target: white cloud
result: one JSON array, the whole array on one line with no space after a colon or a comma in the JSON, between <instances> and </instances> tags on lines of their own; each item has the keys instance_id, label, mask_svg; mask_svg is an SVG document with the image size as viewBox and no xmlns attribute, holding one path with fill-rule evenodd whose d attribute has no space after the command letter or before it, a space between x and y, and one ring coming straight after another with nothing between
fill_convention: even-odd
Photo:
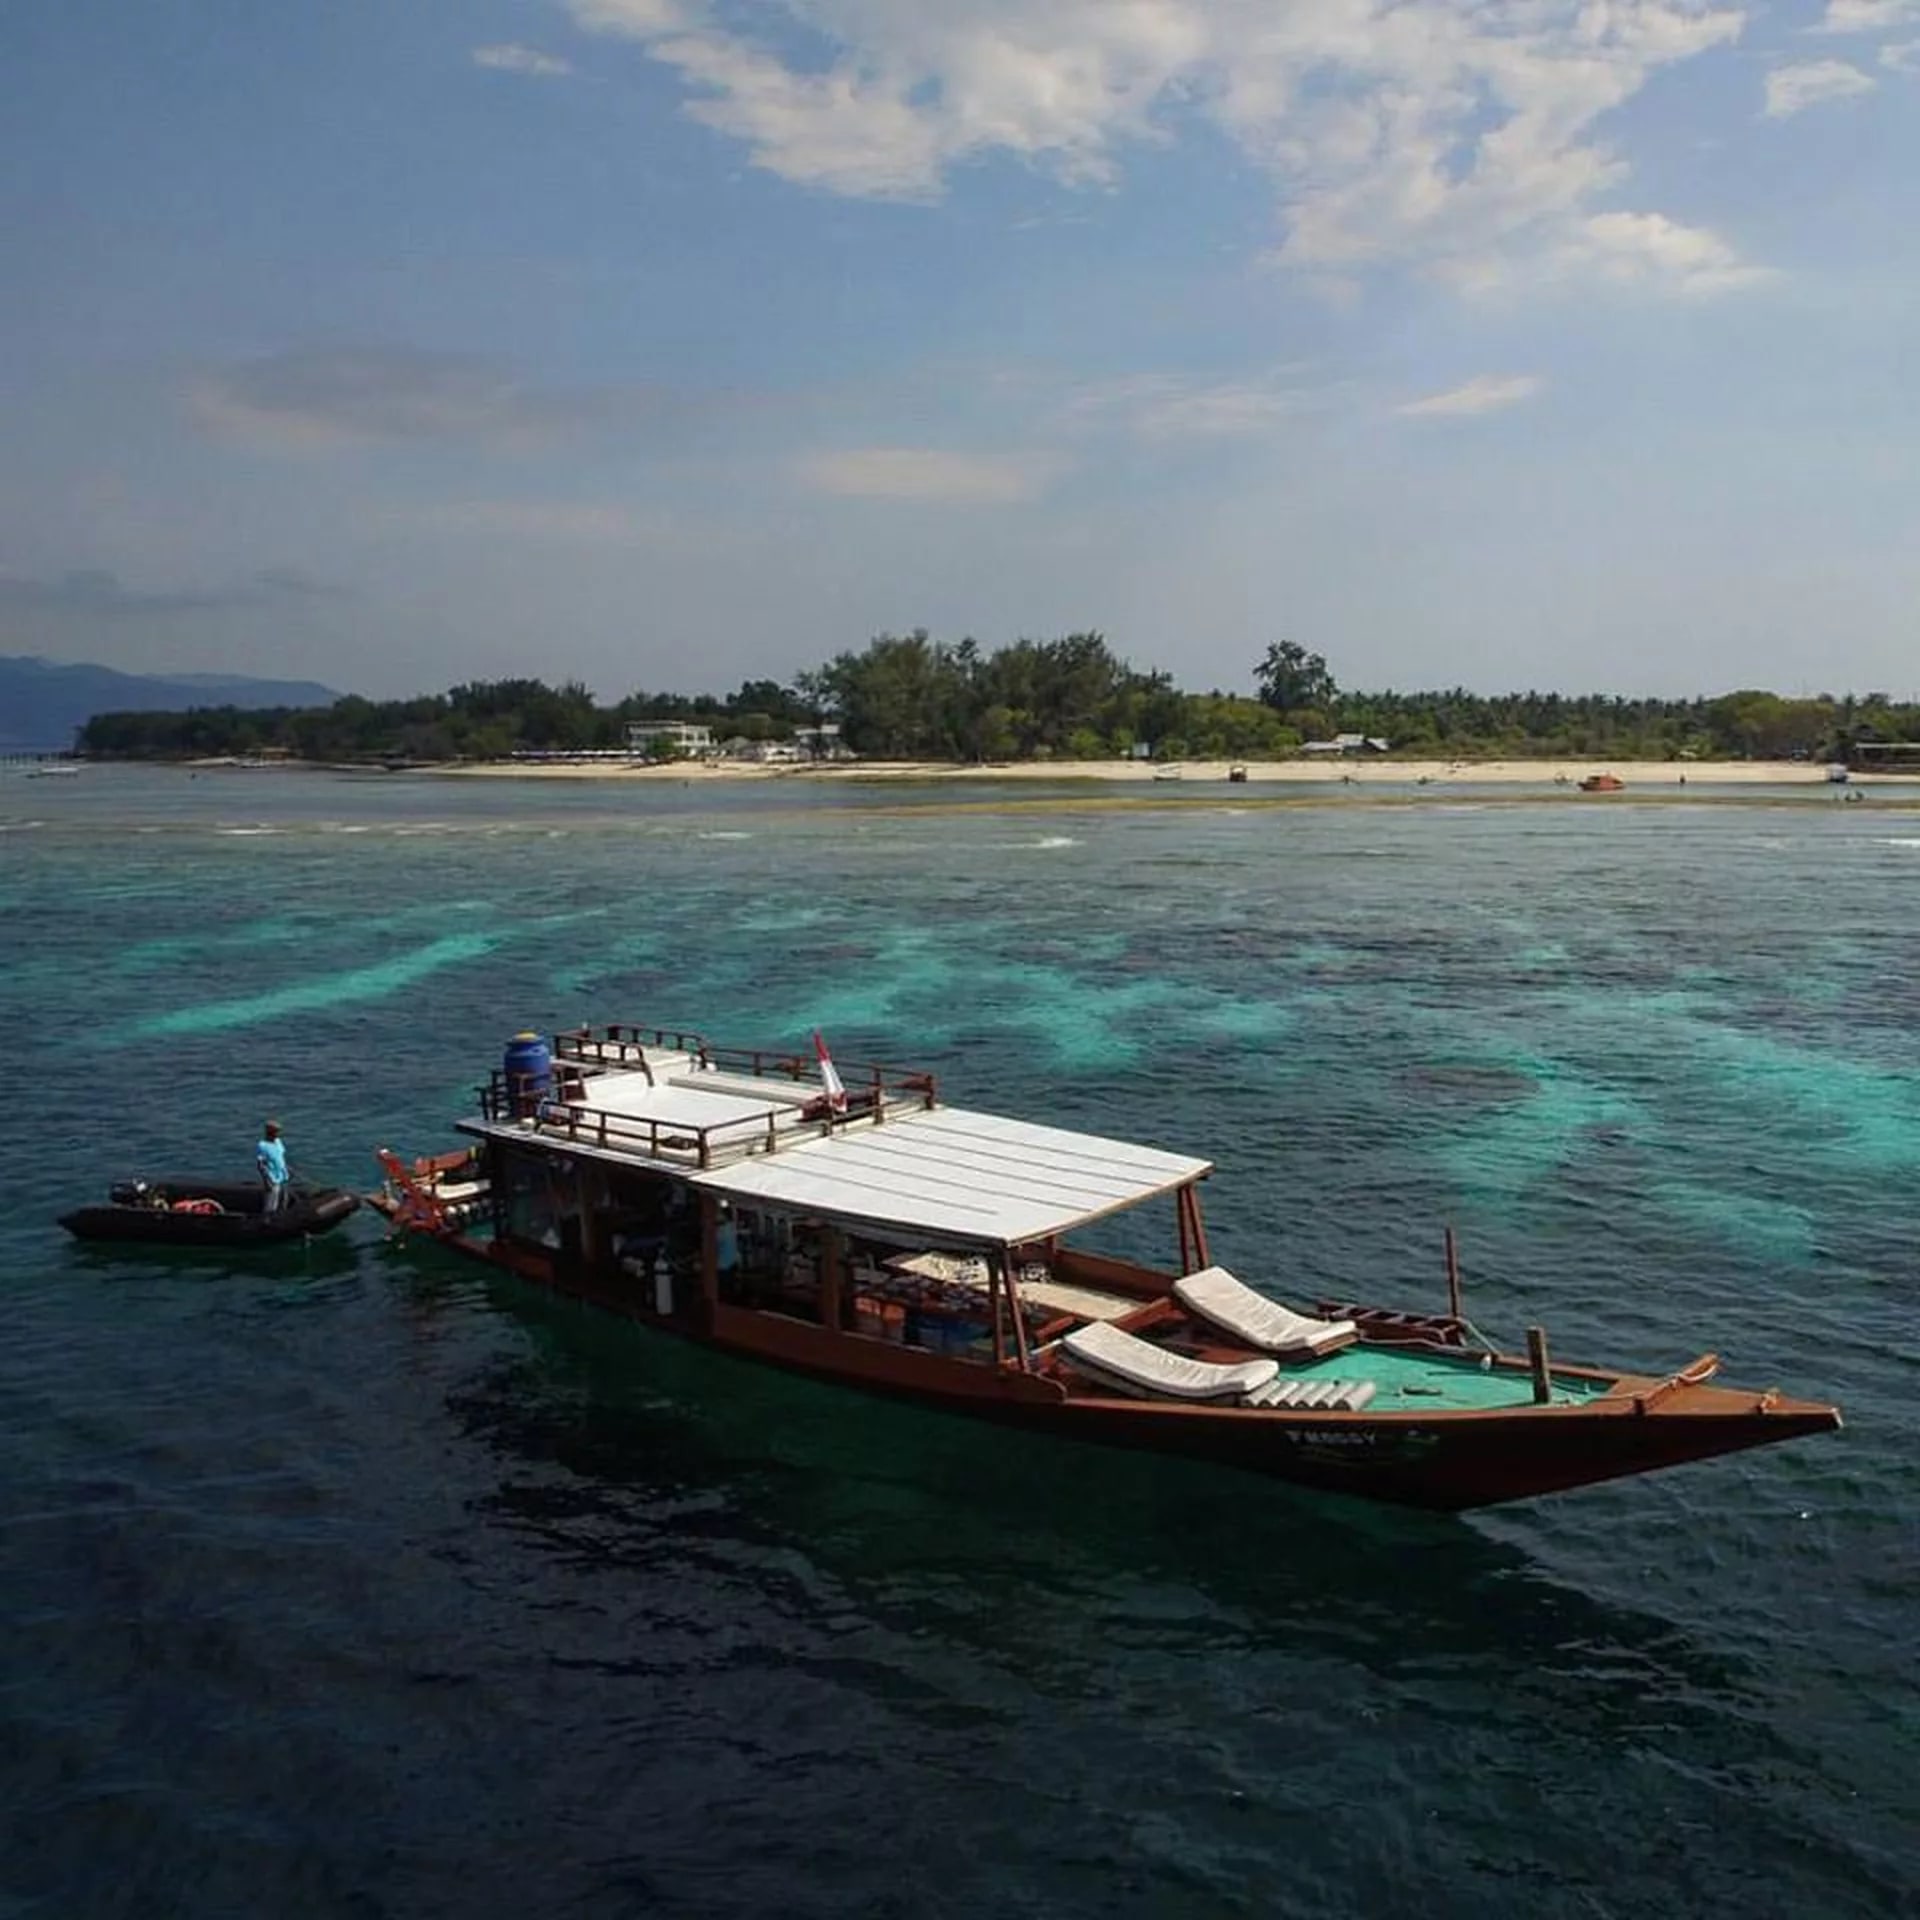
<instances>
[{"instance_id":1,"label":"white cloud","mask_svg":"<svg viewBox=\"0 0 1920 1920\"><path fill-rule=\"evenodd\" d=\"M1818 105L1834 102L1875 90L1876 80L1845 61L1827 60L1792 65L1772 70L1766 77L1765 117L1786 118Z\"/></svg>"},{"instance_id":2,"label":"white cloud","mask_svg":"<svg viewBox=\"0 0 1920 1920\"><path fill-rule=\"evenodd\" d=\"M1429 418L1453 418L1470 417L1508 408L1534 397L1546 384L1540 377L1532 375L1478 375L1461 386L1399 406L1395 411L1404 417Z\"/></svg>"},{"instance_id":3,"label":"white cloud","mask_svg":"<svg viewBox=\"0 0 1920 1920\"><path fill-rule=\"evenodd\" d=\"M1594 215L1582 222L1569 239L1561 259L1561 272L1624 287L1656 286L1678 297L1690 299L1711 297L1752 287L1775 277L1772 269L1743 264L1733 246L1709 230L1686 226L1658 214L1620 211Z\"/></svg>"},{"instance_id":4,"label":"white cloud","mask_svg":"<svg viewBox=\"0 0 1920 1920\"><path fill-rule=\"evenodd\" d=\"M568 10L582 28L591 31L642 38L686 30L698 13L702 0L691 0L691 7L683 7L678 0L564 0Z\"/></svg>"},{"instance_id":5,"label":"white cloud","mask_svg":"<svg viewBox=\"0 0 1920 1920\"><path fill-rule=\"evenodd\" d=\"M1284 371L1236 382L1208 383L1169 374L1148 373L1082 387L1069 397L1066 410L1070 422L1111 421L1149 441L1251 437L1271 433L1283 422L1298 416L1314 396L1309 390L1290 380Z\"/></svg>"},{"instance_id":6,"label":"white cloud","mask_svg":"<svg viewBox=\"0 0 1920 1920\"><path fill-rule=\"evenodd\" d=\"M1414 265L1458 279L1546 254L1562 260L1628 171L1599 128L1659 71L1733 41L1744 15L1706 0L1398 0L1030 0L789 0L754 17L779 26L751 35L714 0L563 0L581 29L628 38L687 84L692 116L747 145L756 164L798 184L852 197L936 198L956 170L990 155L1008 155L1075 183L1111 183L1129 144L1164 141L1202 120L1271 178L1280 204L1282 263L1336 283L1371 268ZM1635 283L1657 290L1657 256ZM1831 0L1837 8L1890 4L1890 0Z\"/></svg>"},{"instance_id":7,"label":"white cloud","mask_svg":"<svg viewBox=\"0 0 1920 1920\"><path fill-rule=\"evenodd\" d=\"M1920 73L1920 39L1908 42L1888 44L1880 48L1879 63L1884 69L1904 73Z\"/></svg>"},{"instance_id":8,"label":"white cloud","mask_svg":"<svg viewBox=\"0 0 1920 1920\"><path fill-rule=\"evenodd\" d=\"M572 73L570 61L522 45L507 43L484 46L473 49L471 57L475 64L484 68L536 77L560 77Z\"/></svg>"},{"instance_id":9,"label":"white cloud","mask_svg":"<svg viewBox=\"0 0 1920 1920\"><path fill-rule=\"evenodd\" d=\"M880 447L837 451L812 456L800 463L800 479L810 489L838 496L974 505L1012 504L1038 497L1061 469L1055 456L1025 453L998 455L965 454L934 449Z\"/></svg>"},{"instance_id":10,"label":"white cloud","mask_svg":"<svg viewBox=\"0 0 1920 1920\"><path fill-rule=\"evenodd\" d=\"M1812 31L1824 34L1872 33L1900 29L1920 17L1920 0L1828 0L1826 11L1820 23Z\"/></svg>"},{"instance_id":11,"label":"white cloud","mask_svg":"<svg viewBox=\"0 0 1920 1920\"><path fill-rule=\"evenodd\" d=\"M1444 275L1465 293L1484 296L1518 285L1558 286L1591 284L1685 300L1710 298L1758 286L1776 277L1773 269L1745 264L1729 241L1707 229L1688 226L1660 214L1618 210L1567 221L1528 256L1491 250L1445 263Z\"/></svg>"}]
</instances>

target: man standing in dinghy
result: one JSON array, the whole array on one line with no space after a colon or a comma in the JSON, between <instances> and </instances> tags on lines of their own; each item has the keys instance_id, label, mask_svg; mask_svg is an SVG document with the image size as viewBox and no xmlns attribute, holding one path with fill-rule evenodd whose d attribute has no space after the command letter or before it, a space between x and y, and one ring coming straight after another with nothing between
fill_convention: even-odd
<instances>
[{"instance_id":1,"label":"man standing in dinghy","mask_svg":"<svg viewBox=\"0 0 1920 1920\"><path fill-rule=\"evenodd\" d=\"M262 1137L256 1145L256 1165L263 1188L263 1211L269 1215L277 1214L286 1203L289 1193L289 1175L286 1148L280 1136L281 1130L278 1121L269 1119L264 1124Z\"/></svg>"}]
</instances>

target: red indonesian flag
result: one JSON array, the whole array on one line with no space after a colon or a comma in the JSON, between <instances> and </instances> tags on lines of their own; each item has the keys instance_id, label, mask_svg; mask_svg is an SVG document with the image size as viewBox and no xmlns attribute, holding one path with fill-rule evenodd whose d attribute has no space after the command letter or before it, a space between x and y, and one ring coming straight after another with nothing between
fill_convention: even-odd
<instances>
[{"instance_id":1,"label":"red indonesian flag","mask_svg":"<svg viewBox=\"0 0 1920 1920\"><path fill-rule=\"evenodd\" d=\"M838 1113L847 1111L847 1095L820 1031L815 1029L813 1038L824 1094L829 1110Z\"/></svg>"}]
</instances>

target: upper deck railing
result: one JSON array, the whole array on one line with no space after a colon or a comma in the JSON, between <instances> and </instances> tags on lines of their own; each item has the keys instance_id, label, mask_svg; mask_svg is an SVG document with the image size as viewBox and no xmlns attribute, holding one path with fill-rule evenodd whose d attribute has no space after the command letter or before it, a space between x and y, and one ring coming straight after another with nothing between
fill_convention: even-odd
<instances>
[{"instance_id":1,"label":"upper deck railing","mask_svg":"<svg viewBox=\"0 0 1920 1920\"><path fill-rule=\"evenodd\" d=\"M937 1078L930 1072L897 1069L878 1063L836 1063L846 1094L845 1108L835 1111L823 1095L796 1105L787 1099L766 1114L702 1124L612 1111L592 1103L593 1079L604 1071L639 1072L654 1086L658 1054L674 1054L737 1084L712 1091L739 1092L739 1080L764 1080L791 1090L818 1079L818 1060L807 1054L715 1046L692 1032L614 1024L598 1028L583 1027L555 1035L553 1090L528 1114L521 1089L510 1086L505 1071L496 1069L480 1092L483 1116L494 1124L519 1119L539 1136L697 1169L758 1154L771 1153L851 1127L883 1125L892 1110L932 1108L938 1101Z\"/></svg>"},{"instance_id":2,"label":"upper deck railing","mask_svg":"<svg viewBox=\"0 0 1920 1920\"><path fill-rule=\"evenodd\" d=\"M554 1038L553 1050L555 1061L642 1071L652 1085L653 1075L648 1050L686 1054L705 1064L709 1049L702 1035L687 1031L611 1023L597 1029L589 1026L558 1032Z\"/></svg>"}]
</instances>

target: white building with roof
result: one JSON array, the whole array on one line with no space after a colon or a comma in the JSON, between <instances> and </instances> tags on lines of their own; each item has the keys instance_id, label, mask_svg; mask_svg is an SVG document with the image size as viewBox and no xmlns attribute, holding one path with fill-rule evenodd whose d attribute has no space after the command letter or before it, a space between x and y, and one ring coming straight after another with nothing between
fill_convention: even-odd
<instances>
[{"instance_id":1,"label":"white building with roof","mask_svg":"<svg viewBox=\"0 0 1920 1920\"><path fill-rule=\"evenodd\" d=\"M1300 749L1302 753L1320 755L1334 754L1357 755L1372 753L1385 753L1391 749L1387 739L1355 733L1341 733L1328 740L1304 742Z\"/></svg>"},{"instance_id":2,"label":"white building with roof","mask_svg":"<svg viewBox=\"0 0 1920 1920\"><path fill-rule=\"evenodd\" d=\"M675 757L696 758L710 754L716 749L712 726L700 723L656 720L629 722L627 729L628 752L630 756L645 758Z\"/></svg>"}]
</instances>

